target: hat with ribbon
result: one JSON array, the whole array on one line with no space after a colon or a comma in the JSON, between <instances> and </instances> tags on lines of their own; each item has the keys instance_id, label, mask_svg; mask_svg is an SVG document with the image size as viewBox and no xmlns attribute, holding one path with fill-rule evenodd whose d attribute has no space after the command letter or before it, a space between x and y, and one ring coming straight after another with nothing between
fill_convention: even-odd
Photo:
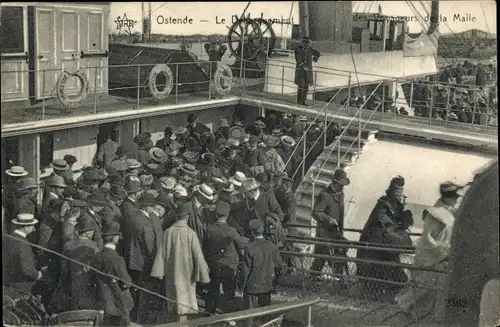
<instances>
[{"instance_id":1,"label":"hat with ribbon","mask_svg":"<svg viewBox=\"0 0 500 327\"><path fill-rule=\"evenodd\" d=\"M183 172L189 175L194 176L198 174L198 171L194 165L187 163L185 164L183 164L180 168Z\"/></svg>"},{"instance_id":2,"label":"hat with ribbon","mask_svg":"<svg viewBox=\"0 0 500 327\"><path fill-rule=\"evenodd\" d=\"M77 162L77 158L75 156L67 154L68 155L65 155L63 159L69 164L67 165L69 165L73 164Z\"/></svg>"},{"instance_id":3,"label":"hat with ribbon","mask_svg":"<svg viewBox=\"0 0 500 327\"><path fill-rule=\"evenodd\" d=\"M227 119L225 118L221 118L219 121L219 127L228 127L230 126Z\"/></svg>"},{"instance_id":4,"label":"hat with ribbon","mask_svg":"<svg viewBox=\"0 0 500 327\"><path fill-rule=\"evenodd\" d=\"M90 231L95 230L95 224L92 219L88 216L86 215L82 215L84 216L81 216L78 222L75 227L75 229L78 233L82 233Z\"/></svg>"},{"instance_id":5,"label":"hat with ribbon","mask_svg":"<svg viewBox=\"0 0 500 327\"><path fill-rule=\"evenodd\" d=\"M226 184L227 182L224 177L214 176L213 175L212 180L213 182L217 184Z\"/></svg>"},{"instance_id":6,"label":"hat with ribbon","mask_svg":"<svg viewBox=\"0 0 500 327\"><path fill-rule=\"evenodd\" d=\"M56 175L51 175L47 181L46 185L52 187L66 188L67 186L63 177Z\"/></svg>"},{"instance_id":7,"label":"hat with ribbon","mask_svg":"<svg viewBox=\"0 0 500 327\"><path fill-rule=\"evenodd\" d=\"M50 163L50 166L54 169L52 170L64 171L70 168L67 162L63 159L57 159Z\"/></svg>"},{"instance_id":8,"label":"hat with ribbon","mask_svg":"<svg viewBox=\"0 0 500 327\"><path fill-rule=\"evenodd\" d=\"M176 179L173 177L163 177L159 179L159 183L160 182L162 187L167 190L173 190L175 187L176 183Z\"/></svg>"},{"instance_id":9,"label":"hat with ribbon","mask_svg":"<svg viewBox=\"0 0 500 327\"><path fill-rule=\"evenodd\" d=\"M296 141L291 137L287 135L283 135L285 136L281 136L281 141L283 145L290 147L294 147L296 145Z\"/></svg>"},{"instance_id":10,"label":"hat with ribbon","mask_svg":"<svg viewBox=\"0 0 500 327\"><path fill-rule=\"evenodd\" d=\"M245 127L246 125L246 121L244 120L238 120L233 124L236 126L242 128L240 127Z\"/></svg>"},{"instance_id":11,"label":"hat with ribbon","mask_svg":"<svg viewBox=\"0 0 500 327\"><path fill-rule=\"evenodd\" d=\"M39 186L35 178L33 178L27 177L29 178L24 178L17 181L16 183L17 191L24 191L30 189L37 189Z\"/></svg>"},{"instance_id":12,"label":"hat with ribbon","mask_svg":"<svg viewBox=\"0 0 500 327\"><path fill-rule=\"evenodd\" d=\"M185 151L182 156L183 159L188 162L192 164L194 164L198 161L199 157L199 153L196 151Z\"/></svg>"},{"instance_id":13,"label":"hat with ribbon","mask_svg":"<svg viewBox=\"0 0 500 327\"><path fill-rule=\"evenodd\" d=\"M34 218L34 215L29 213L20 213L15 218L11 220L13 224L18 225L25 226L29 226L34 225L38 223L38 220Z\"/></svg>"},{"instance_id":14,"label":"hat with ribbon","mask_svg":"<svg viewBox=\"0 0 500 327\"><path fill-rule=\"evenodd\" d=\"M127 159L126 162L128 166L127 170L137 169L141 167L141 163L137 160L135 159Z\"/></svg>"},{"instance_id":15,"label":"hat with ribbon","mask_svg":"<svg viewBox=\"0 0 500 327\"><path fill-rule=\"evenodd\" d=\"M188 195L186 188L180 184L177 184L174 189L174 194L179 195L177 196L187 197Z\"/></svg>"},{"instance_id":16,"label":"hat with ribbon","mask_svg":"<svg viewBox=\"0 0 500 327\"><path fill-rule=\"evenodd\" d=\"M331 178L332 181L345 186L350 184L350 180L347 176L346 172L340 169L337 169L334 173Z\"/></svg>"},{"instance_id":17,"label":"hat with ribbon","mask_svg":"<svg viewBox=\"0 0 500 327\"><path fill-rule=\"evenodd\" d=\"M195 186L195 190L201 195L208 200L212 201L214 198L214 193L213 189L209 186L205 184L200 184L202 185L197 185Z\"/></svg>"},{"instance_id":18,"label":"hat with ribbon","mask_svg":"<svg viewBox=\"0 0 500 327\"><path fill-rule=\"evenodd\" d=\"M112 236L121 235L121 227L119 223L115 221L110 221L110 222L104 225L102 232L102 236Z\"/></svg>"},{"instance_id":19,"label":"hat with ribbon","mask_svg":"<svg viewBox=\"0 0 500 327\"><path fill-rule=\"evenodd\" d=\"M235 172L234 176L230 177L229 180L230 183L237 187L241 187L243 182L247 179L245 175L241 172L237 171L238 172Z\"/></svg>"},{"instance_id":20,"label":"hat with ribbon","mask_svg":"<svg viewBox=\"0 0 500 327\"><path fill-rule=\"evenodd\" d=\"M154 147L149 150L149 152L150 158L154 161L158 163L164 163L168 160L168 156L166 152L160 148L156 147Z\"/></svg>"},{"instance_id":21,"label":"hat with ribbon","mask_svg":"<svg viewBox=\"0 0 500 327\"><path fill-rule=\"evenodd\" d=\"M243 192L247 192L252 191L260 187L261 183L254 178L248 178L242 182L242 186L241 187Z\"/></svg>"},{"instance_id":22,"label":"hat with ribbon","mask_svg":"<svg viewBox=\"0 0 500 327\"><path fill-rule=\"evenodd\" d=\"M260 120L256 120L254 123L255 127L262 129L266 128L266 124L262 121Z\"/></svg>"},{"instance_id":23,"label":"hat with ribbon","mask_svg":"<svg viewBox=\"0 0 500 327\"><path fill-rule=\"evenodd\" d=\"M174 132L174 134L179 135L186 134L188 132L187 128L183 127L181 127L177 128Z\"/></svg>"},{"instance_id":24,"label":"hat with ribbon","mask_svg":"<svg viewBox=\"0 0 500 327\"><path fill-rule=\"evenodd\" d=\"M28 175L29 174L28 171L26 171L24 167L20 166L13 166L5 171L5 172L8 176L17 177L23 177Z\"/></svg>"},{"instance_id":25,"label":"hat with ribbon","mask_svg":"<svg viewBox=\"0 0 500 327\"><path fill-rule=\"evenodd\" d=\"M135 176L128 176L130 177L126 180L125 187L125 191L129 194L135 193L139 192L143 190L141 186L141 182L139 178Z\"/></svg>"}]
</instances>

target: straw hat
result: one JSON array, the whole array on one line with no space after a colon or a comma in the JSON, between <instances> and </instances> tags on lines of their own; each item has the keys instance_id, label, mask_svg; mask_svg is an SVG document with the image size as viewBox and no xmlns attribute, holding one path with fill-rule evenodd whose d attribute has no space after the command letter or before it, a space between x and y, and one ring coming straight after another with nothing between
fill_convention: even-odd
<instances>
[{"instance_id":1,"label":"straw hat","mask_svg":"<svg viewBox=\"0 0 500 327\"><path fill-rule=\"evenodd\" d=\"M214 193L213 189L209 186L205 184L200 184L202 185L196 185L195 188L196 191L205 198L211 201L214 199Z\"/></svg>"},{"instance_id":2,"label":"straw hat","mask_svg":"<svg viewBox=\"0 0 500 327\"><path fill-rule=\"evenodd\" d=\"M240 173L239 171L235 173L235 175L229 178L229 182L235 186L237 187L241 187L244 180L245 181L247 179L245 175L241 172Z\"/></svg>"},{"instance_id":3,"label":"straw hat","mask_svg":"<svg viewBox=\"0 0 500 327\"><path fill-rule=\"evenodd\" d=\"M168 156L166 152L160 148L156 147L154 147L149 150L149 152L150 158L154 161L160 163L164 163L168 160Z\"/></svg>"},{"instance_id":4,"label":"straw hat","mask_svg":"<svg viewBox=\"0 0 500 327\"><path fill-rule=\"evenodd\" d=\"M291 137L287 135L285 135L281 137L281 142L286 146L290 147L294 147L296 145L296 141Z\"/></svg>"},{"instance_id":5,"label":"straw hat","mask_svg":"<svg viewBox=\"0 0 500 327\"><path fill-rule=\"evenodd\" d=\"M69 166L67 162L63 159L57 159L50 163L50 166L54 169L52 170L64 171L69 169Z\"/></svg>"},{"instance_id":6,"label":"straw hat","mask_svg":"<svg viewBox=\"0 0 500 327\"><path fill-rule=\"evenodd\" d=\"M260 187L261 183L259 182L254 178L249 178L242 182L242 188L243 192L247 192L252 191Z\"/></svg>"},{"instance_id":7,"label":"straw hat","mask_svg":"<svg viewBox=\"0 0 500 327\"><path fill-rule=\"evenodd\" d=\"M24 167L20 166L14 166L4 172L6 172L7 175L14 177L23 177L28 175L28 171L25 170Z\"/></svg>"},{"instance_id":8,"label":"straw hat","mask_svg":"<svg viewBox=\"0 0 500 327\"><path fill-rule=\"evenodd\" d=\"M38 220L34 218L34 216L33 214L25 213L20 213L22 214L18 214L16 218L12 219L12 223L16 225L25 226L30 226L34 225L38 223Z\"/></svg>"}]
</instances>

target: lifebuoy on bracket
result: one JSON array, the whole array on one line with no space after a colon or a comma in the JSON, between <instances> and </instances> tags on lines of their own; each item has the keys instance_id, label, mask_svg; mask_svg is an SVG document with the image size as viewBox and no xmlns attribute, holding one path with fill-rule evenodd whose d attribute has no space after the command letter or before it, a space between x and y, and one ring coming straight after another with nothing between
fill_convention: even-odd
<instances>
[{"instance_id":1,"label":"lifebuoy on bracket","mask_svg":"<svg viewBox=\"0 0 500 327\"><path fill-rule=\"evenodd\" d=\"M56 93L58 101L66 108L73 108L79 105L84 102L88 94L89 84L87 76L83 71L79 70L71 74L65 70L59 77L56 83ZM67 82L70 77L77 77L80 82L80 92L75 96L71 95L71 97L67 95L64 89Z\"/></svg>"},{"instance_id":2,"label":"lifebuoy on bracket","mask_svg":"<svg viewBox=\"0 0 500 327\"><path fill-rule=\"evenodd\" d=\"M231 68L225 64L219 63L218 67L214 75L214 83L215 93L219 95L227 95L230 91L232 87L233 81L233 74Z\"/></svg>"},{"instance_id":3,"label":"lifebuoy on bracket","mask_svg":"<svg viewBox=\"0 0 500 327\"><path fill-rule=\"evenodd\" d=\"M171 69L165 64L156 64L152 69L148 77L148 87L149 91L155 99L160 100L166 99L170 94L172 90L173 86L173 82L174 78ZM165 84L162 90L159 89L157 83L157 78L160 74L165 76Z\"/></svg>"}]
</instances>

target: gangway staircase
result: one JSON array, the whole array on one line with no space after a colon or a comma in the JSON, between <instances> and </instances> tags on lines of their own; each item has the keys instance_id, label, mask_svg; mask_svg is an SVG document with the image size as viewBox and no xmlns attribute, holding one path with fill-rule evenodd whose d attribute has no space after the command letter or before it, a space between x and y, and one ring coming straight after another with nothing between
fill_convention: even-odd
<instances>
[{"instance_id":1,"label":"gangway staircase","mask_svg":"<svg viewBox=\"0 0 500 327\"><path fill-rule=\"evenodd\" d=\"M375 112L381 109L380 106L384 101L380 103L370 116L367 121L361 122L360 117L363 108L378 88L378 85L363 104L357 109L358 111L347 124L341 127L341 132L332 143L324 147L323 151L315 160L296 189L295 194L297 201L296 219L298 224L311 225L315 225L315 221L312 217L312 210L314 206L316 198L322 190L329 186L331 179L336 169L348 170L371 144L377 141L376 136L379 130L373 129L365 128ZM300 233L315 237L315 229L309 229L299 228Z\"/></svg>"}]
</instances>

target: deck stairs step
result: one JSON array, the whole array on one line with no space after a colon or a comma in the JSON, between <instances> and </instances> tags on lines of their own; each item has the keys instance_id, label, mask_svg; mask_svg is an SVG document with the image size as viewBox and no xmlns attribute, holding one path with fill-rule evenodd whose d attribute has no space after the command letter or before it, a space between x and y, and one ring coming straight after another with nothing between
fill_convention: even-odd
<instances>
[{"instance_id":1,"label":"deck stairs step","mask_svg":"<svg viewBox=\"0 0 500 327\"><path fill-rule=\"evenodd\" d=\"M364 139L370 141L375 139L378 132L378 130L374 129L369 129L365 128L365 129L361 131L361 135L362 139ZM346 129L348 130L344 133L348 135L348 136L352 136L356 137L357 136L359 132L357 124L352 124L348 126L341 126L341 130L343 131Z\"/></svg>"},{"instance_id":2,"label":"deck stairs step","mask_svg":"<svg viewBox=\"0 0 500 327\"><path fill-rule=\"evenodd\" d=\"M357 148L357 144L358 136L345 135L341 137L341 139L340 144L349 147L354 141L353 147ZM370 144L371 144L377 141L377 139L368 140L361 138L361 143L360 141L361 149L365 150L369 148ZM336 139L340 138L339 137L338 135L335 139Z\"/></svg>"}]
</instances>

